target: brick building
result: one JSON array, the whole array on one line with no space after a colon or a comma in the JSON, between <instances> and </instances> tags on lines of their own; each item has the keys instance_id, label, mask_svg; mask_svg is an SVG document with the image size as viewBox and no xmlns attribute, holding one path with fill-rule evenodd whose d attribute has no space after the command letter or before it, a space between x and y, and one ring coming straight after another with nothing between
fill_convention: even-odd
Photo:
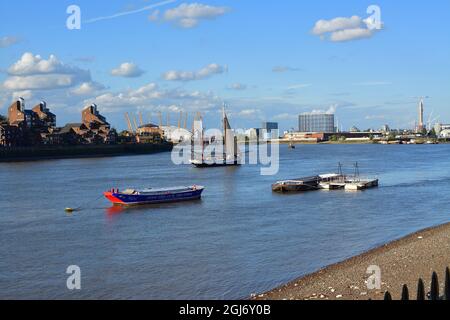
<instances>
[{"instance_id":1,"label":"brick building","mask_svg":"<svg viewBox=\"0 0 450 320\"><path fill-rule=\"evenodd\" d=\"M32 110L34 114L36 125L39 126L46 128L55 128L56 126L56 115L50 112L45 101L42 101L32 109Z\"/></svg>"},{"instance_id":2,"label":"brick building","mask_svg":"<svg viewBox=\"0 0 450 320\"><path fill-rule=\"evenodd\" d=\"M109 144L117 142L117 134L115 130L111 130L111 125L107 122L105 117L100 114L95 103L89 106L84 108L82 112L82 120L83 128L79 127L81 132L80 133L88 143L105 143Z\"/></svg>"},{"instance_id":3,"label":"brick building","mask_svg":"<svg viewBox=\"0 0 450 320\"><path fill-rule=\"evenodd\" d=\"M31 110L25 110L25 100L19 97L8 109L8 121L0 121L0 146L27 146L50 145L68 145L91 144L112 144L116 143L118 138L116 132L98 111L97 107L94 103L82 110L82 123L70 123L61 128L56 128L56 116L48 108L46 102L42 101Z\"/></svg>"},{"instance_id":4,"label":"brick building","mask_svg":"<svg viewBox=\"0 0 450 320\"><path fill-rule=\"evenodd\" d=\"M46 102L41 102L31 110L25 109L25 100L22 98L18 98L8 109L8 126L2 125L3 141L2 145L9 146L33 146L47 143L48 136L52 134L56 126L56 117L47 107Z\"/></svg>"}]
</instances>

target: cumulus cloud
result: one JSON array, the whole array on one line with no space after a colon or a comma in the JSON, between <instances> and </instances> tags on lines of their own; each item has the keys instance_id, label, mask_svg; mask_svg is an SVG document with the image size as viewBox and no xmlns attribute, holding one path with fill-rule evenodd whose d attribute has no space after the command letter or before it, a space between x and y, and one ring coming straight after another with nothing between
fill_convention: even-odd
<instances>
[{"instance_id":1,"label":"cumulus cloud","mask_svg":"<svg viewBox=\"0 0 450 320\"><path fill-rule=\"evenodd\" d=\"M11 46L19 42L19 39L16 37L9 36L5 36L5 37L0 38L0 48L6 48Z\"/></svg>"},{"instance_id":2,"label":"cumulus cloud","mask_svg":"<svg viewBox=\"0 0 450 320\"><path fill-rule=\"evenodd\" d=\"M21 58L8 69L8 74L15 76L26 76L44 74L69 74L80 73L81 69L67 65L60 61L58 59L54 54L50 55L48 59L44 59L39 55L34 55L29 52L23 54Z\"/></svg>"},{"instance_id":3,"label":"cumulus cloud","mask_svg":"<svg viewBox=\"0 0 450 320\"><path fill-rule=\"evenodd\" d=\"M324 114L322 113L329 114L335 114L337 110L338 106L338 104L333 104L326 110L316 109L311 112L311 113L318 114Z\"/></svg>"},{"instance_id":4,"label":"cumulus cloud","mask_svg":"<svg viewBox=\"0 0 450 320\"><path fill-rule=\"evenodd\" d=\"M223 66L213 63L215 64L210 64L203 68L198 71L192 72L194 71L178 71L174 70L166 72L162 75L162 78L167 81L181 81L185 82L189 81L202 80L210 77L214 75L221 74L227 71L227 66Z\"/></svg>"},{"instance_id":5,"label":"cumulus cloud","mask_svg":"<svg viewBox=\"0 0 450 320\"><path fill-rule=\"evenodd\" d=\"M136 64L128 62L124 62L120 66L116 68L111 71L111 75L114 76L124 77L133 78L139 77L144 74L144 71L139 68Z\"/></svg>"},{"instance_id":6,"label":"cumulus cloud","mask_svg":"<svg viewBox=\"0 0 450 320\"><path fill-rule=\"evenodd\" d=\"M81 78L76 74L72 75L60 74L49 74L47 75L18 76L13 76L6 79L3 84L4 88L11 90L46 90L60 88L65 88L70 87L77 84L82 80L86 80L85 78Z\"/></svg>"},{"instance_id":7,"label":"cumulus cloud","mask_svg":"<svg viewBox=\"0 0 450 320\"><path fill-rule=\"evenodd\" d=\"M204 93L199 91L188 92L183 90L174 89L170 90L166 89L162 89L155 83L150 83L136 89L132 89L122 92L109 92L102 94L91 100L85 102L85 104L94 102L99 105L108 112L113 112L125 110L131 108L167 110L173 110L173 106L184 105L186 110L194 111L203 110L209 110L217 107L221 102L220 98L209 92Z\"/></svg>"},{"instance_id":8,"label":"cumulus cloud","mask_svg":"<svg viewBox=\"0 0 450 320\"><path fill-rule=\"evenodd\" d=\"M352 29L340 30L332 33L330 37L330 40L334 42L341 42L359 39L372 37L373 33L373 31L368 29L362 28L354 28L356 29Z\"/></svg>"},{"instance_id":9,"label":"cumulus cloud","mask_svg":"<svg viewBox=\"0 0 450 320\"><path fill-rule=\"evenodd\" d=\"M361 26L362 20L359 16L353 16L349 18L341 17L335 18L331 20L321 20L317 21L313 29L313 34L317 35L321 35L326 33L333 32L341 30L358 28Z\"/></svg>"},{"instance_id":10,"label":"cumulus cloud","mask_svg":"<svg viewBox=\"0 0 450 320\"><path fill-rule=\"evenodd\" d=\"M339 17L329 20L320 20L316 22L312 32L313 34L319 36L323 40L328 40L334 42L342 42L372 37L378 30L374 26L374 22L370 19L363 19L358 16L353 16L349 18L345 17Z\"/></svg>"},{"instance_id":11,"label":"cumulus cloud","mask_svg":"<svg viewBox=\"0 0 450 320\"><path fill-rule=\"evenodd\" d=\"M89 96L97 93L107 88L103 85L99 83L95 82L85 82L80 85L72 90L71 93L78 96Z\"/></svg>"},{"instance_id":12,"label":"cumulus cloud","mask_svg":"<svg viewBox=\"0 0 450 320\"><path fill-rule=\"evenodd\" d=\"M24 98L22 99L28 100L33 98L33 92L30 90L26 90L24 91L17 91L12 94L12 99L15 100L19 99L20 98Z\"/></svg>"},{"instance_id":13,"label":"cumulus cloud","mask_svg":"<svg viewBox=\"0 0 450 320\"><path fill-rule=\"evenodd\" d=\"M3 87L8 90L45 90L71 87L83 82L89 82L91 79L90 72L79 68L67 65L58 60L56 56L52 55L47 59L43 59L39 54L35 56L31 53L25 53L18 61L8 68L8 73L9 77L3 82Z\"/></svg>"},{"instance_id":14,"label":"cumulus cloud","mask_svg":"<svg viewBox=\"0 0 450 320\"><path fill-rule=\"evenodd\" d=\"M90 71L81 69L75 66L69 65L59 60L55 55L50 55L47 59L31 53L24 53L19 60L10 66L7 70L7 77L0 86L3 95L11 99L15 99L19 97L23 97L28 100L34 98L47 100L52 103L52 108L57 106L60 108L68 107L73 108L79 105L87 96L96 95L105 88L102 84L92 81Z\"/></svg>"},{"instance_id":15,"label":"cumulus cloud","mask_svg":"<svg viewBox=\"0 0 450 320\"><path fill-rule=\"evenodd\" d=\"M247 85L240 83L235 83L228 86L228 89L232 90L241 91L245 90L247 89Z\"/></svg>"},{"instance_id":16,"label":"cumulus cloud","mask_svg":"<svg viewBox=\"0 0 450 320\"><path fill-rule=\"evenodd\" d=\"M153 12L149 17L150 21L159 21L168 22L173 24L182 28L193 28L197 26L202 20L211 20L224 15L229 12L229 8L225 7L214 6L197 3L190 3L192 4L183 3L177 7L170 9L166 10L160 18L160 12L158 11Z\"/></svg>"}]
</instances>

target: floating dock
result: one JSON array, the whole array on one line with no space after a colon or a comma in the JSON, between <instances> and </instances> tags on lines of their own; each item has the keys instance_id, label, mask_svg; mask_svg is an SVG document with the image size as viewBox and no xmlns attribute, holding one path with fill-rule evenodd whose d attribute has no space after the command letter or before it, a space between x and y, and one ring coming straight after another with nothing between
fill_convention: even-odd
<instances>
[{"instance_id":1,"label":"floating dock","mask_svg":"<svg viewBox=\"0 0 450 320\"><path fill-rule=\"evenodd\" d=\"M342 171L342 165L339 163L339 173L324 174L315 176L289 180L279 181L272 185L272 191L282 193L293 192L302 192L318 190L336 190L343 189L347 191L359 191L379 186L379 180L371 178L361 178L359 172L359 167L357 163L353 166L355 171L353 175L345 175Z\"/></svg>"}]
</instances>

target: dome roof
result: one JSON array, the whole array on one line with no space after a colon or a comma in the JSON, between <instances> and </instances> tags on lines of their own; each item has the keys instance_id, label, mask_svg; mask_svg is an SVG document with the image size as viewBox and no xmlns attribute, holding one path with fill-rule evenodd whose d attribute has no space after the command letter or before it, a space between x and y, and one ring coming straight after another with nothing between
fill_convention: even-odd
<instances>
[{"instance_id":1,"label":"dome roof","mask_svg":"<svg viewBox=\"0 0 450 320\"><path fill-rule=\"evenodd\" d=\"M139 129L146 128L159 128L159 126L151 123L147 123L149 124L145 124L139 127Z\"/></svg>"}]
</instances>

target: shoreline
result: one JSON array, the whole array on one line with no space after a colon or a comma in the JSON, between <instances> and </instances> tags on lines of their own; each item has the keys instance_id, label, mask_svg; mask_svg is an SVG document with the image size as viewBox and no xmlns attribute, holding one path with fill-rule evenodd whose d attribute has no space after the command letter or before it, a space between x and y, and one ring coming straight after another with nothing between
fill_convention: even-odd
<instances>
[{"instance_id":1,"label":"shoreline","mask_svg":"<svg viewBox=\"0 0 450 320\"><path fill-rule=\"evenodd\" d=\"M126 144L110 145L60 146L26 147L10 149L8 148L0 148L0 163L27 162L47 160L75 159L92 158L100 158L152 154L164 152L169 152L173 149L173 145L169 143L165 143L161 144Z\"/></svg>"},{"instance_id":2,"label":"shoreline","mask_svg":"<svg viewBox=\"0 0 450 320\"><path fill-rule=\"evenodd\" d=\"M390 292L394 300L400 300L403 285L407 283L411 299L415 300L418 279L423 278L426 292L430 291L430 281L433 270L438 274L440 287L443 292L445 267L450 267L450 223L446 223L418 231L404 237L345 260L331 265L252 298L258 300L383 300L385 291ZM369 290L365 281L371 276L367 273L367 268L375 264L381 268L381 278L382 284L381 289Z\"/></svg>"}]
</instances>

